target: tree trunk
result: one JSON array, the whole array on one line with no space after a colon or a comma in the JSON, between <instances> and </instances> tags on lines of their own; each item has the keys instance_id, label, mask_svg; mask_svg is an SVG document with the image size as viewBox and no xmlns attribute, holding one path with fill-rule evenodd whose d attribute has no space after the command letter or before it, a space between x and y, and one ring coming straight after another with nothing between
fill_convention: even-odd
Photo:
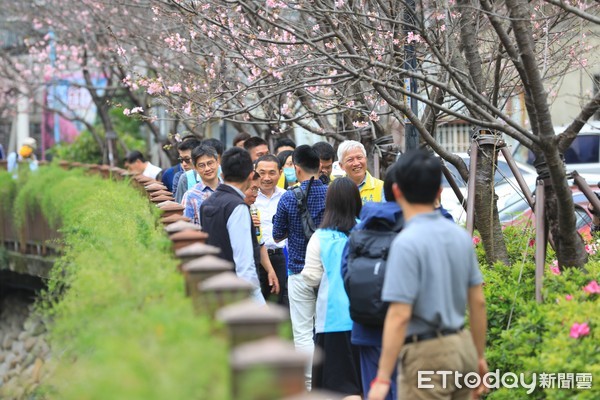
<instances>
[{"instance_id":1,"label":"tree trunk","mask_svg":"<svg viewBox=\"0 0 600 400\"><path fill-rule=\"evenodd\" d=\"M544 162L544 156L536 161L536 168L540 177L545 180L545 220L553 239L558 262L560 267L582 267L587 261L588 257L583 240L577 231L572 193L566 181L564 164L558 153L555 145L545 151L545 159L549 161Z\"/></svg>"},{"instance_id":2,"label":"tree trunk","mask_svg":"<svg viewBox=\"0 0 600 400\"><path fill-rule=\"evenodd\" d=\"M498 261L502 262L507 265L510 263L506 246L504 240L497 208L497 197L494 190L494 183L495 167L497 158L498 150L495 145L486 144L478 147L476 183L476 193L470 195L475 195L475 225L481 237L486 256L486 260L490 265Z\"/></svg>"}]
</instances>

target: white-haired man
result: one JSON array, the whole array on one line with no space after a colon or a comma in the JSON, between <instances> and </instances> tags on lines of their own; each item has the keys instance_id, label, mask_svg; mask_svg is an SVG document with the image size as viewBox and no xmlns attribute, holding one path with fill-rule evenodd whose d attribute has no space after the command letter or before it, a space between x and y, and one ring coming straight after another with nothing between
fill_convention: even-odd
<instances>
[{"instance_id":1,"label":"white-haired man","mask_svg":"<svg viewBox=\"0 0 600 400\"><path fill-rule=\"evenodd\" d=\"M38 161L35 152L37 148L37 143L35 139L30 137L28 137L22 140L21 146L18 151L13 152L8 155L7 160L7 168L8 172L13 172L16 176L16 171L20 163L28 164L31 171L38 169Z\"/></svg>"},{"instance_id":2,"label":"white-haired man","mask_svg":"<svg viewBox=\"0 0 600 400\"><path fill-rule=\"evenodd\" d=\"M338 148L337 153L340 167L345 171L347 177L351 179L359 188L361 199L363 204L367 202L380 202L384 201L383 186L383 181L375 178L371 176L367 169L367 159L365 147L360 142L352 140L348 140L341 143Z\"/></svg>"}]
</instances>

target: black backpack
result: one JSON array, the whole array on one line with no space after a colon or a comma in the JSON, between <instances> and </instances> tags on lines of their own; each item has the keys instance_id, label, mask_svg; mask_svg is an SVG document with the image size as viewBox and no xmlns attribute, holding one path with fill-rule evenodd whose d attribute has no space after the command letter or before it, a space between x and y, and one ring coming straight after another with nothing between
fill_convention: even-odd
<instances>
[{"instance_id":1,"label":"black backpack","mask_svg":"<svg viewBox=\"0 0 600 400\"><path fill-rule=\"evenodd\" d=\"M301 218L304 235L308 241L317 229L315 225L311 215L307 207L307 198L309 194L312 183L314 178L311 178L308 185L306 195L300 186L297 186L292 189L294 193L297 203L298 210Z\"/></svg>"},{"instance_id":2,"label":"black backpack","mask_svg":"<svg viewBox=\"0 0 600 400\"><path fill-rule=\"evenodd\" d=\"M350 315L353 321L361 324L379 327L383 326L388 307L388 303L382 301L381 297L386 267L386 263L391 244L394 239L404 226L404 220L401 216L395 223L379 218L373 219L364 229L352 231L349 239L348 248L347 268L344 275L344 284L350 303Z\"/></svg>"}]
</instances>

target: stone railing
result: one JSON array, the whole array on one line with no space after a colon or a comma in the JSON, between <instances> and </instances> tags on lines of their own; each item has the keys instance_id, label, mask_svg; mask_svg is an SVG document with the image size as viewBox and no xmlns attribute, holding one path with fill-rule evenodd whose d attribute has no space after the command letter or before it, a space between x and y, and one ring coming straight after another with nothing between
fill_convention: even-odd
<instances>
[{"instance_id":1,"label":"stone railing","mask_svg":"<svg viewBox=\"0 0 600 400\"><path fill-rule=\"evenodd\" d=\"M252 285L236 276L233 264L218 257L221 249L204 243L209 235L183 215L184 207L174 201L173 196L162 183L140 175L134 175L120 168L76 163L59 162L60 167L65 169L80 168L86 169L90 175L98 175L105 179L126 180L161 211L161 222L172 243L173 254L179 259L178 270L183 276L185 282L182 288L193 303L196 314L207 314L212 318L216 334L226 334L230 343L231 399L240 398L241 391L252 386L252 378L261 373L261 387L256 389L256 395L244 393L244 398L250 400L303 399L342 399L337 395L318 391L306 392L304 372L308 357L295 349L293 343L280 337L278 333L282 324L289 321L287 309L275 304L261 306L251 300ZM34 210L17 233L9 216L3 216L2 238L5 247L27 254L48 257L61 250L57 247L48 246L48 242L60 238L48 225L40 210Z\"/></svg>"}]
</instances>

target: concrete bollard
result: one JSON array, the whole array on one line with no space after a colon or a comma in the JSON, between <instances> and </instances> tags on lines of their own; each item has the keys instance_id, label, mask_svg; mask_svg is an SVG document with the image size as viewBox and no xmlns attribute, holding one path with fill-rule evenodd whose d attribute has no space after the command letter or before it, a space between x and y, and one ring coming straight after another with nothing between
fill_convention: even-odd
<instances>
[{"instance_id":1,"label":"concrete bollard","mask_svg":"<svg viewBox=\"0 0 600 400\"><path fill-rule=\"evenodd\" d=\"M242 300L248 298L255 288L252 284L240 278L233 272L224 272L207 279L199 284L200 293L198 305L200 309L206 310L213 319L217 310L225 306Z\"/></svg>"},{"instance_id":2,"label":"concrete bollard","mask_svg":"<svg viewBox=\"0 0 600 400\"><path fill-rule=\"evenodd\" d=\"M194 230L186 230L175 233L169 237L173 243L173 247L174 251L195 243L204 243L208 237L208 233L202 231Z\"/></svg>"},{"instance_id":3,"label":"concrete bollard","mask_svg":"<svg viewBox=\"0 0 600 400\"><path fill-rule=\"evenodd\" d=\"M145 189L148 194L149 195L154 192L156 192L160 190L164 190L168 189L161 183L152 183L150 184L145 186Z\"/></svg>"},{"instance_id":4,"label":"concrete bollard","mask_svg":"<svg viewBox=\"0 0 600 400\"><path fill-rule=\"evenodd\" d=\"M140 174L136 174L133 178L135 181L141 185L142 185L142 188L153 183L155 183L157 182L153 179L146 176Z\"/></svg>"},{"instance_id":5,"label":"concrete bollard","mask_svg":"<svg viewBox=\"0 0 600 400\"><path fill-rule=\"evenodd\" d=\"M234 270L234 264L228 261L213 255L206 255L181 264L180 269L184 276L185 281L186 295L190 296L194 299L200 295L199 288L199 283L224 272L230 272Z\"/></svg>"},{"instance_id":6,"label":"concrete bollard","mask_svg":"<svg viewBox=\"0 0 600 400\"><path fill-rule=\"evenodd\" d=\"M83 164L82 166L86 171L89 175L100 175L100 166L96 164Z\"/></svg>"},{"instance_id":7,"label":"concrete bollard","mask_svg":"<svg viewBox=\"0 0 600 400\"><path fill-rule=\"evenodd\" d=\"M183 216L183 212L185 208L181 205L177 203L173 202L175 204L167 204L160 208L162 212L162 216L163 218L168 217L172 215L178 215Z\"/></svg>"},{"instance_id":8,"label":"concrete bollard","mask_svg":"<svg viewBox=\"0 0 600 400\"><path fill-rule=\"evenodd\" d=\"M306 392L302 394L284 398L283 400L344 400L345 396L336 393L324 391L316 390L311 390L311 392Z\"/></svg>"},{"instance_id":9,"label":"concrete bollard","mask_svg":"<svg viewBox=\"0 0 600 400\"><path fill-rule=\"evenodd\" d=\"M160 220L163 225L168 225L178 221L182 221L189 222L191 221L191 219L182 215L176 214L166 217L162 217Z\"/></svg>"},{"instance_id":10,"label":"concrete bollard","mask_svg":"<svg viewBox=\"0 0 600 400\"><path fill-rule=\"evenodd\" d=\"M246 343L236 347L231 351L230 362L232 370L232 399L242 398L250 400L278 400L285 397L304 394L305 390L305 380L304 373L306 364L309 359L308 355L297 351L292 343L283 340L275 337L271 337L262 340ZM259 385L252 383L258 381Z\"/></svg>"},{"instance_id":11,"label":"concrete bollard","mask_svg":"<svg viewBox=\"0 0 600 400\"><path fill-rule=\"evenodd\" d=\"M175 251L176 258L180 258L181 262L178 268L182 272L181 266L186 263L194 260L203 256L210 255L217 255L221 252L220 248L210 245L203 243L197 243L187 246ZM179 221L175 223L183 222L184 221ZM166 227L166 228L172 225L172 224Z\"/></svg>"},{"instance_id":12,"label":"concrete bollard","mask_svg":"<svg viewBox=\"0 0 600 400\"><path fill-rule=\"evenodd\" d=\"M108 165L100 165L99 167L99 171L102 178L105 179L110 179L111 172L110 170L110 166Z\"/></svg>"},{"instance_id":13,"label":"concrete bollard","mask_svg":"<svg viewBox=\"0 0 600 400\"><path fill-rule=\"evenodd\" d=\"M165 190L157 190L159 191L152 192L150 193L150 197L151 199L155 197L163 195L169 197L173 198L173 193L169 191Z\"/></svg>"},{"instance_id":14,"label":"concrete bollard","mask_svg":"<svg viewBox=\"0 0 600 400\"><path fill-rule=\"evenodd\" d=\"M161 196L151 197L150 200L153 204L158 205L161 203L168 202L166 201L172 202L176 204L180 204L173 201L175 200L174 197L170 196L162 195Z\"/></svg>"},{"instance_id":15,"label":"concrete bollard","mask_svg":"<svg viewBox=\"0 0 600 400\"><path fill-rule=\"evenodd\" d=\"M156 203L156 205L157 207L162 209L164 207L168 205L179 205L181 204L173 200L167 200L162 202Z\"/></svg>"},{"instance_id":16,"label":"concrete bollard","mask_svg":"<svg viewBox=\"0 0 600 400\"><path fill-rule=\"evenodd\" d=\"M133 177L137 174L128 171L126 170L121 170L119 171L118 172L119 177L120 176L122 180L129 180L133 181Z\"/></svg>"},{"instance_id":17,"label":"concrete bollard","mask_svg":"<svg viewBox=\"0 0 600 400\"><path fill-rule=\"evenodd\" d=\"M116 167L110 167L109 170L111 179L115 181L121 181L125 179L126 177L122 174L127 171L124 171L126 170Z\"/></svg>"},{"instance_id":18,"label":"concrete bollard","mask_svg":"<svg viewBox=\"0 0 600 400\"><path fill-rule=\"evenodd\" d=\"M201 229L200 225L195 224L189 222L179 221L165 227L164 229L167 233L169 236L175 233L186 230L193 230L200 231Z\"/></svg>"},{"instance_id":19,"label":"concrete bollard","mask_svg":"<svg viewBox=\"0 0 600 400\"><path fill-rule=\"evenodd\" d=\"M256 340L278 335L279 327L282 322L289 320L289 314L286 308L275 304L261 305L252 299L248 299L225 307L217 311L216 315L216 319L225 324L228 329L229 339L232 347Z\"/></svg>"}]
</instances>

